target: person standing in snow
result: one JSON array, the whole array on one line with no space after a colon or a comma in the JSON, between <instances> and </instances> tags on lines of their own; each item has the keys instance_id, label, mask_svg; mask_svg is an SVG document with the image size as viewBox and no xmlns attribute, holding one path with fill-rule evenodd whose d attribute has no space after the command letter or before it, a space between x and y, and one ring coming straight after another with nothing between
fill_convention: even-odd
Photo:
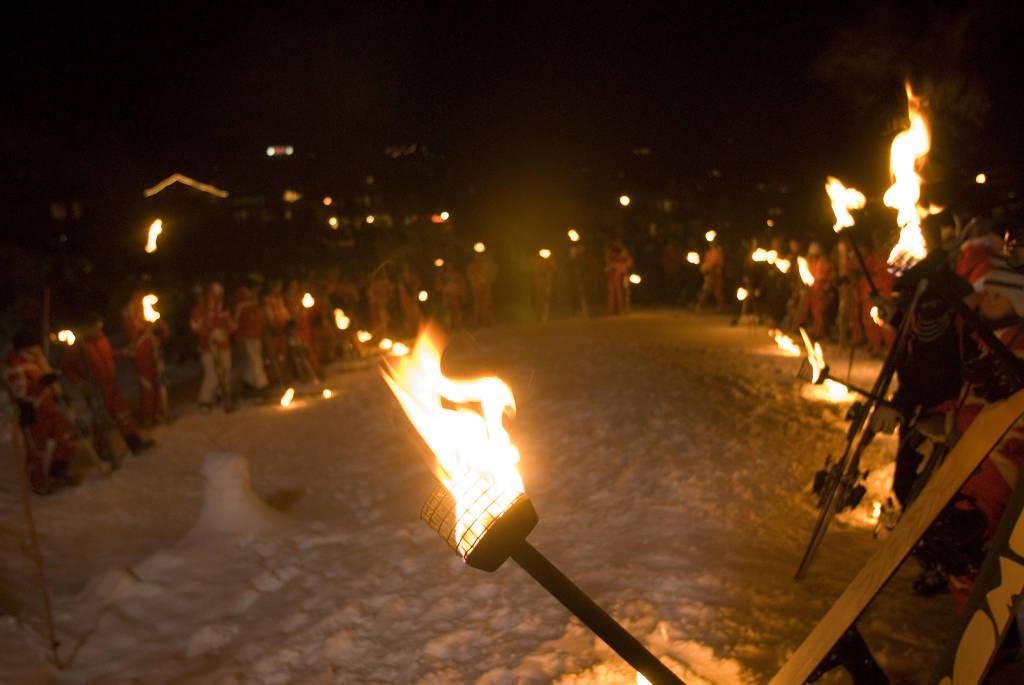
<instances>
[{"instance_id":1,"label":"person standing in snow","mask_svg":"<svg viewBox=\"0 0 1024 685\"><path fill-rule=\"evenodd\" d=\"M199 403L201 411L205 413L211 410L219 394L226 412L233 409L230 389L231 375L231 335L234 329L234 323L229 312L223 305L224 291L223 286L214 280L207 285L201 301L194 306L190 321L190 328L195 336L203 370L203 377L199 393Z\"/></svg>"},{"instance_id":2,"label":"person standing in snow","mask_svg":"<svg viewBox=\"0 0 1024 685\"><path fill-rule=\"evenodd\" d=\"M470 286L472 301L472 322L475 327L487 326L493 323L493 287L497 277L497 264L487 251L474 254L467 268L466 276Z\"/></svg>"},{"instance_id":3,"label":"person standing in snow","mask_svg":"<svg viewBox=\"0 0 1024 685\"><path fill-rule=\"evenodd\" d=\"M235 291L232 317L237 331L237 336L242 355L242 371L243 393L258 395L264 395L268 387L269 383L264 367L263 350L264 326L264 313L259 300L260 292L263 285L263 277L254 273L248 276L247 283L242 285Z\"/></svg>"},{"instance_id":4,"label":"person standing in snow","mask_svg":"<svg viewBox=\"0 0 1024 685\"><path fill-rule=\"evenodd\" d=\"M807 307L807 314L810 320L810 334L816 339L822 339L827 332L827 316L832 300L833 267L831 262L823 252L820 243L815 241L810 243L808 247L808 268L815 282L809 288L806 299Z\"/></svg>"},{"instance_id":5,"label":"person standing in snow","mask_svg":"<svg viewBox=\"0 0 1024 685\"><path fill-rule=\"evenodd\" d=\"M707 306L709 300L713 298L717 310L721 311L725 306L724 285L725 261L724 253L716 242L711 242L700 265L701 272L704 276L703 286L699 297L697 310L702 309Z\"/></svg>"},{"instance_id":6,"label":"person standing in snow","mask_svg":"<svg viewBox=\"0 0 1024 685\"><path fill-rule=\"evenodd\" d=\"M136 455L155 445L153 440L140 435L132 417L129 405L118 385L115 353L105 333L103 320L97 313L87 315L84 325L78 330L81 334L77 343L66 352L62 360L62 370L69 379L79 384L87 395L97 390L103 407L93 405L94 412L106 412L113 421L130 451Z\"/></svg>"},{"instance_id":7,"label":"person standing in snow","mask_svg":"<svg viewBox=\"0 0 1024 685\"><path fill-rule=\"evenodd\" d=\"M168 410L166 389L163 382L163 365L161 347L169 332L165 322L161 320L151 322L146 320L143 305L144 291L136 290L122 312L122 322L128 345L128 355L132 359L139 384L139 417L142 427L152 427L159 418L166 418Z\"/></svg>"},{"instance_id":8,"label":"person standing in snow","mask_svg":"<svg viewBox=\"0 0 1024 685\"><path fill-rule=\"evenodd\" d=\"M634 262L631 253L620 240L613 240L605 249L606 302L607 314L614 315L626 313L627 303L626 280Z\"/></svg>"},{"instance_id":9,"label":"person standing in snow","mask_svg":"<svg viewBox=\"0 0 1024 685\"><path fill-rule=\"evenodd\" d=\"M555 273L557 268L554 258L548 250L540 250L531 260L530 269L533 288L534 302L539 320L544 324L549 320L553 294Z\"/></svg>"},{"instance_id":10,"label":"person standing in snow","mask_svg":"<svg viewBox=\"0 0 1024 685\"><path fill-rule=\"evenodd\" d=\"M264 354L270 363L269 368L273 375L274 382L284 385L287 356L287 327L290 320L290 316L282 295L283 283L280 279L274 279L269 282L268 292L263 295L262 302L264 321Z\"/></svg>"}]
</instances>

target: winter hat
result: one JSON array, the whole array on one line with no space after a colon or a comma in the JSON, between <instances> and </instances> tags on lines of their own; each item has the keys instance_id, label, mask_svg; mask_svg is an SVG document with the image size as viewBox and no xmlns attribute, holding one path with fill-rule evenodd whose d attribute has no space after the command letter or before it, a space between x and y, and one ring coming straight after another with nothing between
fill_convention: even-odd
<instances>
[{"instance_id":1,"label":"winter hat","mask_svg":"<svg viewBox=\"0 0 1024 685\"><path fill-rule=\"evenodd\" d=\"M995 262L992 268L979 280L981 285L975 284L976 289L985 289L997 292L1009 300L1017 315L1024 317L1024 273L1011 267L1004 262Z\"/></svg>"}]
</instances>

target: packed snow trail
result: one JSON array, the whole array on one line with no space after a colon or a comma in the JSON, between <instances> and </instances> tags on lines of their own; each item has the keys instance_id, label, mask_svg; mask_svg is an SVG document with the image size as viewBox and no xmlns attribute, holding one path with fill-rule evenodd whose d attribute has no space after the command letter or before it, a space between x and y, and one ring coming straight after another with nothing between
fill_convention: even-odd
<instances>
[{"instance_id":1,"label":"packed snow trail","mask_svg":"<svg viewBox=\"0 0 1024 685\"><path fill-rule=\"evenodd\" d=\"M406 421L375 369L334 376L335 399L303 398L287 411L275 405L243 408L233 414L190 415L156 433L160 445L107 480L96 480L49 498L34 500L67 668L58 675L42 663L46 647L23 623L39 624L14 483L4 481L0 610L13 615L0 619L0 682L129 683L516 683L633 684L633 672L511 562L491 575L466 567L417 516L435 482L407 437ZM645 313L631 316L503 327L454 339L445 366L450 375L494 373L511 384L520 410L509 430L521 450L523 479L541 517L530 541L690 683L765 683L803 638L872 551L871 530L853 515L830 532L805 582L791 580L815 517L808 484L826 454L842 445L844 406L825 403L794 377L800 360L780 356L762 328L728 327L724 318L678 313ZM911 596L912 567L900 573L860 623L866 638L892 674L926 673L954 619L949 599ZM241 455L252 470L252 490L234 498L216 497L227 510L204 511L203 461L211 452ZM879 441L864 465L878 464L888 443ZM860 363L854 375L864 385L876 364ZM884 487L886 470L872 479Z\"/></svg>"}]
</instances>

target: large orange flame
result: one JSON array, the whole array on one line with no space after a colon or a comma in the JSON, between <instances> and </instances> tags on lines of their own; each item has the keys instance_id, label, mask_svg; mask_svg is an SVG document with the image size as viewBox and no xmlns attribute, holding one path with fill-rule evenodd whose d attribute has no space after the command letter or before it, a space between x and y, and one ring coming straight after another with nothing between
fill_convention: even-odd
<instances>
[{"instance_id":1,"label":"large orange flame","mask_svg":"<svg viewBox=\"0 0 1024 685\"><path fill-rule=\"evenodd\" d=\"M441 371L442 337L428 326L419 336L410 354L386 366L383 377L412 423L435 456L433 471L456 501L456 539L461 555L466 556L495 519L499 518L525 490L517 466L520 454L503 426L503 416L515 412L514 396L507 384L495 376L461 380L448 379Z\"/></svg>"},{"instance_id":2,"label":"large orange flame","mask_svg":"<svg viewBox=\"0 0 1024 685\"><path fill-rule=\"evenodd\" d=\"M822 375L826 369L822 346L817 342L812 342L805 329L801 327L800 331L807 353L807 357L812 369L812 383L817 384L822 383ZM823 382L826 389L829 400L836 402L846 399L849 393L848 388L843 384L826 377Z\"/></svg>"},{"instance_id":3,"label":"large orange flame","mask_svg":"<svg viewBox=\"0 0 1024 685\"><path fill-rule=\"evenodd\" d=\"M852 187L848 188L837 178L829 176L825 186L836 220L833 229L837 233L856 224L850 211L863 209L866 203L866 198L863 193Z\"/></svg>"},{"instance_id":4,"label":"large orange flame","mask_svg":"<svg viewBox=\"0 0 1024 685\"><path fill-rule=\"evenodd\" d=\"M925 217L928 212L919 206L922 179L918 172L925 163L930 147L930 131L923 113L920 99L913 94L909 82L906 88L908 102L909 128L897 134L891 143L890 162L890 172L892 184L882 198L886 206L898 210L897 223L901 230L899 241L891 251L888 260L890 266L899 270L907 269L928 254L921 228L922 212Z\"/></svg>"}]
</instances>

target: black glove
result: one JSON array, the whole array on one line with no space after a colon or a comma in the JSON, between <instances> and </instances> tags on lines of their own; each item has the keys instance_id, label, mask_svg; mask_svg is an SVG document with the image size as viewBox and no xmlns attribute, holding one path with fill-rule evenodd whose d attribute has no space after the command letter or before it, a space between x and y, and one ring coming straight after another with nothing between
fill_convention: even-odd
<instances>
[{"instance_id":1,"label":"black glove","mask_svg":"<svg viewBox=\"0 0 1024 685\"><path fill-rule=\"evenodd\" d=\"M26 427L33 425L36 420L35 406L29 402L19 401L17 404L19 416L19 426Z\"/></svg>"},{"instance_id":2,"label":"black glove","mask_svg":"<svg viewBox=\"0 0 1024 685\"><path fill-rule=\"evenodd\" d=\"M1007 398L1021 388L1015 372L1005 367L995 355L985 355L968 360L964 363L962 372L965 380L973 385L976 394L988 402L994 402Z\"/></svg>"}]
</instances>

